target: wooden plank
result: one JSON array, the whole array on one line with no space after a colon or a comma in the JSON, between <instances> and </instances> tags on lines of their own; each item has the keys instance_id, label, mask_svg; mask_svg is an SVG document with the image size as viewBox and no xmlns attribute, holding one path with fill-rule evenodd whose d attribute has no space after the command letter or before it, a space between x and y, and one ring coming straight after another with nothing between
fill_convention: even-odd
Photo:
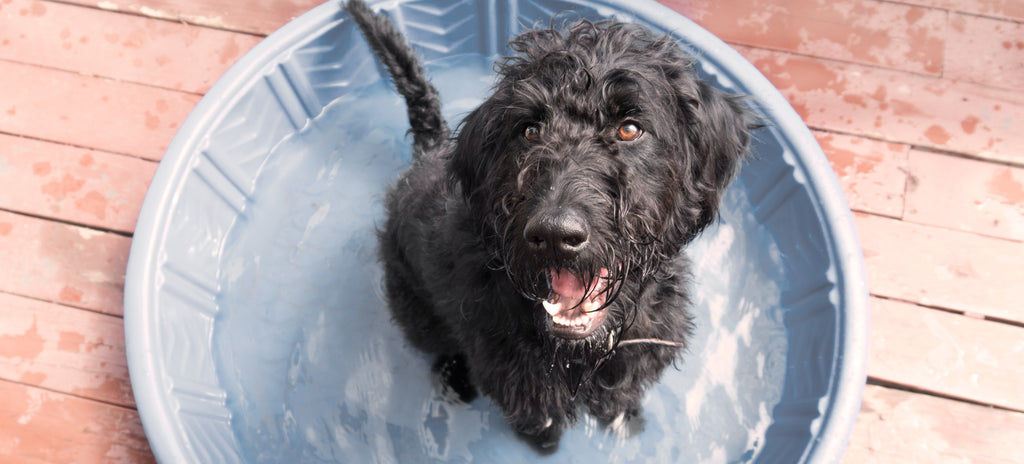
<instances>
[{"instance_id":1,"label":"wooden plank","mask_svg":"<svg viewBox=\"0 0 1024 464\"><path fill-rule=\"evenodd\" d=\"M1024 94L970 83L918 75L747 47L737 47L782 93L810 126L817 128L966 154L987 159L1024 164L1024 131L1017 129L1024 120Z\"/></svg>"},{"instance_id":2,"label":"wooden plank","mask_svg":"<svg viewBox=\"0 0 1024 464\"><path fill-rule=\"evenodd\" d=\"M875 1L842 0L825 2L814 0L797 0L767 4L760 0L717 1L711 0L669 0L663 2L728 42L813 56L885 67L923 74L938 75L942 72L947 13L939 10Z\"/></svg>"},{"instance_id":3,"label":"wooden plank","mask_svg":"<svg viewBox=\"0 0 1024 464\"><path fill-rule=\"evenodd\" d=\"M1024 25L1014 22L997 20L953 13L950 18L950 29L945 51L945 77L952 79L958 79L1008 89L1024 89Z\"/></svg>"},{"instance_id":4,"label":"wooden plank","mask_svg":"<svg viewBox=\"0 0 1024 464\"><path fill-rule=\"evenodd\" d=\"M1019 444L1024 435L1024 414L1002 410L872 385L865 388L864 401L848 447L843 458L845 464L936 464L1008 464L1020 462Z\"/></svg>"},{"instance_id":5,"label":"wooden plank","mask_svg":"<svg viewBox=\"0 0 1024 464\"><path fill-rule=\"evenodd\" d=\"M924 305L977 313L1011 321L1024 322L1024 308L1021 304L1021 284L1024 280L1024 243L1010 241L857 213L855 219L864 254L869 287L874 295L917 303Z\"/></svg>"},{"instance_id":6,"label":"wooden plank","mask_svg":"<svg viewBox=\"0 0 1024 464\"><path fill-rule=\"evenodd\" d=\"M901 3L911 4L966 13L974 15L1017 21L1024 21L1024 0L901 0Z\"/></svg>"},{"instance_id":7,"label":"wooden plank","mask_svg":"<svg viewBox=\"0 0 1024 464\"><path fill-rule=\"evenodd\" d=\"M105 10L127 12L163 19L222 29L247 32L265 35L274 31L289 21L323 2L319 0L255 0L247 2L212 2L200 0L69 0L70 3L100 8Z\"/></svg>"},{"instance_id":8,"label":"wooden plank","mask_svg":"<svg viewBox=\"0 0 1024 464\"><path fill-rule=\"evenodd\" d=\"M115 81L29 65L0 61L0 132L19 135L71 145L159 160L179 126L200 98L195 94L179 92L142 85Z\"/></svg>"},{"instance_id":9,"label":"wooden plank","mask_svg":"<svg viewBox=\"0 0 1024 464\"><path fill-rule=\"evenodd\" d=\"M838 177L851 209L881 215L898 218L903 215L905 186L907 177L906 167L909 146L901 144L884 142L853 136L817 131L813 131L816 137Z\"/></svg>"},{"instance_id":10,"label":"wooden plank","mask_svg":"<svg viewBox=\"0 0 1024 464\"><path fill-rule=\"evenodd\" d=\"M872 300L871 356L868 365L868 375L873 378L966 400L1024 411L1024 372L1013 367L1024 366L1024 328L959 315L909 304L876 298Z\"/></svg>"},{"instance_id":11,"label":"wooden plank","mask_svg":"<svg viewBox=\"0 0 1024 464\"><path fill-rule=\"evenodd\" d=\"M123 14L114 14L91 8L33 0L11 0L3 6L4 11L28 12L16 21L6 21L0 31L0 59L68 70L76 72L197 93L204 93L228 67L259 41L260 37Z\"/></svg>"},{"instance_id":12,"label":"wooden plank","mask_svg":"<svg viewBox=\"0 0 1024 464\"><path fill-rule=\"evenodd\" d=\"M0 211L0 264L0 291L92 310L118 316L122 315L124 277L131 238L115 234Z\"/></svg>"},{"instance_id":13,"label":"wooden plank","mask_svg":"<svg viewBox=\"0 0 1024 464\"><path fill-rule=\"evenodd\" d=\"M0 134L0 185L5 186L0 192L0 208L42 217L50 217L74 223L131 233L134 228L144 195L157 165L153 162L136 158Z\"/></svg>"},{"instance_id":14,"label":"wooden plank","mask_svg":"<svg viewBox=\"0 0 1024 464\"><path fill-rule=\"evenodd\" d=\"M0 380L0 425L0 460L14 463L146 463L155 462L137 413L133 410L32 387Z\"/></svg>"},{"instance_id":15,"label":"wooden plank","mask_svg":"<svg viewBox=\"0 0 1024 464\"><path fill-rule=\"evenodd\" d=\"M46 389L133 408L135 406L129 378L125 351L123 322L121 318L96 313L12 295L0 292L0 359L0 378Z\"/></svg>"},{"instance_id":16,"label":"wooden plank","mask_svg":"<svg viewBox=\"0 0 1024 464\"><path fill-rule=\"evenodd\" d=\"M1020 241L1024 241L1024 168L997 165L980 161L913 150L910 154L908 167L911 179L907 189L907 204L905 220L951 228Z\"/></svg>"}]
</instances>

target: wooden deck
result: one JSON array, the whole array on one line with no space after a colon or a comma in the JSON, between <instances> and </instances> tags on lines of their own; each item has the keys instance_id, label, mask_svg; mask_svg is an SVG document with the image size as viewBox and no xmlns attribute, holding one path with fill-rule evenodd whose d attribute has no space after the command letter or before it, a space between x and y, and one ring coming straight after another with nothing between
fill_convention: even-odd
<instances>
[{"instance_id":1,"label":"wooden deck","mask_svg":"<svg viewBox=\"0 0 1024 464\"><path fill-rule=\"evenodd\" d=\"M815 132L841 180L857 220L872 293L872 351L864 403L844 463L1022 463L1024 436L1024 176L1024 7L1024 0L791 0L665 0L669 5L732 44L779 88ZM185 0L0 0L0 463L152 462L130 389L123 338L122 299L125 265L137 212L157 163L179 125L203 94L230 65L268 33L312 7L320 0L235 1Z\"/></svg>"}]
</instances>

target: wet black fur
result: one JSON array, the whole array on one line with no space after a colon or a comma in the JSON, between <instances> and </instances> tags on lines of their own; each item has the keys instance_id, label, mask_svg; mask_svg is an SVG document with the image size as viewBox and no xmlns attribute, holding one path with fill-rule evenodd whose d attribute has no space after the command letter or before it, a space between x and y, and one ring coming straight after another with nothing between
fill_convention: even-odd
<instances>
[{"instance_id":1,"label":"wet black fur","mask_svg":"<svg viewBox=\"0 0 1024 464\"><path fill-rule=\"evenodd\" d=\"M696 78L692 60L671 38L654 34L642 26L612 21L580 22L561 28L530 30L510 42L515 53L498 64L499 79L490 97L463 120L453 140L441 116L438 94L428 82L412 50L383 14L375 16L359 1L346 6L407 100L413 136L413 164L387 194L388 217L379 235L387 296L393 317L412 346L439 356L435 369L448 389L467 400L475 395L473 385L497 404L515 430L544 452L555 450L563 429L575 421L582 406L606 425L638 417L643 393L679 355L681 347L647 343L617 344L623 340L654 339L685 342L691 328L688 297L689 269L682 248L715 219L720 198L744 158L755 119L737 97L724 94ZM588 283L604 268L610 271L606 322L587 339L572 341L550 334L550 319L539 302L549 296L548 269L567 268ZM580 212L589 226L590 242L579 256L564 260L531 252L523 235L525 223L537 210L568 207ZM641 138L627 143L616 138L617 127L628 120L645 130ZM523 134L529 125L539 127L539 137L531 142Z\"/></svg>"}]
</instances>

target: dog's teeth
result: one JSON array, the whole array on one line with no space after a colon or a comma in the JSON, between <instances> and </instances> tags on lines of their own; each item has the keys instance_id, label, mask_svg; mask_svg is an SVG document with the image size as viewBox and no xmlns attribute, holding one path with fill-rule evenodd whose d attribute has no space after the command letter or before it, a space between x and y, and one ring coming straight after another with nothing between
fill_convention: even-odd
<instances>
[{"instance_id":1,"label":"dog's teeth","mask_svg":"<svg viewBox=\"0 0 1024 464\"><path fill-rule=\"evenodd\" d=\"M542 306L551 318L552 322L560 326L575 327L585 327L591 323L594 319L594 315L604 303L604 297L599 290L592 296L589 295L581 301L574 301L570 306L566 301L566 297L553 291L551 295L547 300L542 300Z\"/></svg>"},{"instance_id":2,"label":"dog's teeth","mask_svg":"<svg viewBox=\"0 0 1024 464\"><path fill-rule=\"evenodd\" d=\"M549 301L551 300L542 301L542 305L547 313L550 315L555 316L561 311L561 305L555 302Z\"/></svg>"}]
</instances>

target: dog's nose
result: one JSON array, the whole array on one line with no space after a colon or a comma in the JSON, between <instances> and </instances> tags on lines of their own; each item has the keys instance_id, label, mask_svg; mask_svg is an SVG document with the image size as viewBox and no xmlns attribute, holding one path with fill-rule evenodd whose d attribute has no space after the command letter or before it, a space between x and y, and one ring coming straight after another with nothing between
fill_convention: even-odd
<instances>
[{"instance_id":1,"label":"dog's nose","mask_svg":"<svg viewBox=\"0 0 1024 464\"><path fill-rule=\"evenodd\" d=\"M583 216L573 209L560 208L553 211L539 213L530 218L524 230L524 237L529 247L536 253L548 254L554 257L571 257L576 255L587 246L589 233L586 221Z\"/></svg>"}]
</instances>

